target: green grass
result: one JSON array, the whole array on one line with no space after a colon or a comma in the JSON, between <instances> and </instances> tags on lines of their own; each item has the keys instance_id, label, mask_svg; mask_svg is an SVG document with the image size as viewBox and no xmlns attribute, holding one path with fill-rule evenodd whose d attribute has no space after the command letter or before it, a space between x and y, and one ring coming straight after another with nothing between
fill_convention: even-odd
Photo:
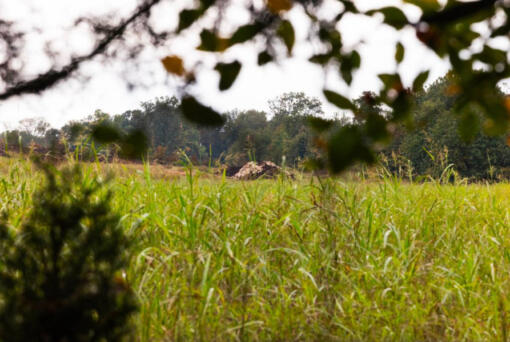
<instances>
[{"instance_id":1,"label":"green grass","mask_svg":"<svg viewBox=\"0 0 510 342\"><path fill-rule=\"evenodd\" d=\"M239 182L194 174L178 178L151 177L150 169L120 173L110 185L115 192L113 207L122 215L126 231L135 243L133 260L127 276L141 303L140 313L135 318L139 341L289 341L410 340L501 341L508 338L510 301L510 256L508 250L510 243L510 185L443 185L436 183L410 184L393 179L357 182L328 179L304 178ZM0 193L2 209L10 212L11 224L17 225L30 208L30 196L40 177L29 163L11 159L1 161ZM91 177L106 166L92 164L85 166Z\"/></svg>"}]
</instances>

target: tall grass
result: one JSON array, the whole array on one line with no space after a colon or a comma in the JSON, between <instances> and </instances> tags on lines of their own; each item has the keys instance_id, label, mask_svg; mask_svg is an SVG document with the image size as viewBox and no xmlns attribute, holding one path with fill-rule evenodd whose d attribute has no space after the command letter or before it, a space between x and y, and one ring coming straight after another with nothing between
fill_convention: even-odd
<instances>
[{"instance_id":1,"label":"tall grass","mask_svg":"<svg viewBox=\"0 0 510 342\"><path fill-rule=\"evenodd\" d=\"M298 176L296 180L286 179L239 182L218 177L203 177L198 170L188 165L186 178L153 178L149 164L137 171L122 172L111 185L115 192L113 207L123 215L123 224L137 248L126 277L140 298L141 311L136 318L139 341L269 341L307 341L410 340L431 341L444 340L507 340L510 280L509 184L451 184L443 180L414 184L393 177L355 182L332 178L313 178ZM30 197L39 177L28 162L10 159L1 161L0 193L2 209L10 211L14 227L30 208ZM124 168L96 163L84 165L91 177L105 172L107 168Z\"/></svg>"}]
</instances>

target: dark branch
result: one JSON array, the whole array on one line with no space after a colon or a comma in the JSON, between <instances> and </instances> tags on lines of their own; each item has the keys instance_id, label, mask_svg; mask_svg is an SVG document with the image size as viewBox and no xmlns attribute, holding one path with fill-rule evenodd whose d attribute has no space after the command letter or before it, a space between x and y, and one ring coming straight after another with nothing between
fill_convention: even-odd
<instances>
[{"instance_id":1,"label":"dark branch","mask_svg":"<svg viewBox=\"0 0 510 342\"><path fill-rule=\"evenodd\" d=\"M70 62L59 70L52 69L38 76L31 80L19 82L13 86L8 88L2 93L0 93L0 101L5 100L11 97L26 94L37 94L53 86L60 81L67 78L84 62L92 59L98 55L103 54L111 43L122 36L129 25L142 16L148 14L153 6L162 0L149 0L140 5L130 17L123 21L116 27L107 33L107 35L99 41L93 51L86 55L72 58Z\"/></svg>"}]
</instances>

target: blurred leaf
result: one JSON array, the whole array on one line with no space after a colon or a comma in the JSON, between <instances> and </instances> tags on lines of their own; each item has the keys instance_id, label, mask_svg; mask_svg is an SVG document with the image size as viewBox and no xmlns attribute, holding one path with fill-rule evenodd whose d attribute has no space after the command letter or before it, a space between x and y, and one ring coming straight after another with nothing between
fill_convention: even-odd
<instances>
[{"instance_id":1,"label":"blurred leaf","mask_svg":"<svg viewBox=\"0 0 510 342\"><path fill-rule=\"evenodd\" d=\"M417 75L417 76L413 82L413 90L414 92L418 92L422 90L425 83L428 78L429 74L429 70L425 71L424 71Z\"/></svg>"},{"instance_id":2,"label":"blurred leaf","mask_svg":"<svg viewBox=\"0 0 510 342\"><path fill-rule=\"evenodd\" d=\"M120 154L124 157L129 158L140 158L147 149L148 145L146 137L142 130L135 130L126 135L118 128L111 125L102 123L93 127L91 135L93 139L100 143L107 144L114 143L118 143L121 148Z\"/></svg>"},{"instance_id":3,"label":"blurred leaf","mask_svg":"<svg viewBox=\"0 0 510 342\"><path fill-rule=\"evenodd\" d=\"M184 75L185 71L182 60L179 56L173 55L163 58L161 61L164 67L167 71L167 72L180 76Z\"/></svg>"},{"instance_id":4,"label":"blurred leaf","mask_svg":"<svg viewBox=\"0 0 510 342\"><path fill-rule=\"evenodd\" d=\"M219 37L213 32L209 30L205 29L201 31L200 36L201 42L197 49L202 51L213 52L222 52L226 50L229 46L229 40L224 38Z\"/></svg>"},{"instance_id":5,"label":"blurred leaf","mask_svg":"<svg viewBox=\"0 0 510 342\"><path fill-rule=\"evenodd\" d=\"M398 91L399 91L403 88L402 83L399 75L397 74L379 74L378 76L380 80L384 83L386 89L394 89Z\"/></svg>"},{"instance_id":6,"label":"blurred leaf","mask_svg":"<svg viewBox=\"0 0 510 342\"><path fill-rule=\"evenodd\" d=\"M423 12L436 11L440 9L440 5L438 1L436 0L404 0L405 4L406 3L412 4L420 8Z\"/></svg>"},{"instance_id":7,"label":"blurred leaf","mask_svg":"<svg viewBox=\"0 0 510 342\"><path fill-rule=\"evenodd\" d=\"M283 20L280 24L280 25L277 31L277 34L281 37L285 44L289 55L291 54L295 41L295 34L294 29L291 23L287 20Z\"/></svg>"},{"instance_id":8,"label":"blurred leaf","mask_svg":"<svg viewBox=\"0 0 510 342\"><path fill-rule=\"evenodd\" d=\"M507 59L507 52L505 51L493 48L487 45L486 44L481 52L473 55L473 57L484 63L491 65L495 65L499 63L505 63Z\"/></svg>"},{"instance_id":9,"label":"blurred leaf","mask_svg":"<svg viewBox=\"0 0 510 342\"><path fill-rule=\"evenodd\" d=\"M187 28L193 24L202 14L203 13L201 10L197 9L183 9L179 14L179 23L178 27L177 32L179 32Z\"/></svg>"},{"instance_id":10,"label":"blurred leaf","mask_svg":"<svg viewBox=\"0 0 510 342\"><path fill-rule=\"evenodd\" d=\"M333 91L328 90L324 90L323 92L327 100L331 103L342 109L348 109L354 111L356 108L352 102L350 100L343 96Z\"/></svg>"},{"instance_id":11,"label":"blurred leaf","mask_svg":"<svg viewBox=\"0 0 510 342\"><path fill-rule=\"evenodd\" d=\"M313 129L318 132L323 132L327 130L333 126L334 122L333 120L325 119L313 116L309 116L311 117L308 117L308 122L309 124L312 128Z\"/></svg>"},{"instance_id":12,"label":"blurred leaf","mask_svg":"<svg viewBox=\"0 0 510 342\"><path fill-rule=\"evenodd\" d=\"M369 11L367 13L368 15L372 15L376 13L381 13L384 17L384 22L398 30L402 28L409 23L405 15L402 10L396 7L390 7L386 7Z\"/></svg>"},{"instance_id":13,"label":"blurred leaf","mask_svg":"<svg viewBox=\"0 0 510 342\"><path fill-rule=\"evenodd\" d=\"M481 21L493 13L495 7L494 5L496 1L492 0L482 0L466 2L460 1L453 1L449 0L445 8L436 12L423 15L420 21L432 24L451 24L458 20L463 19L468 20L471 16L475 16L477 21Z\"/></svg>"},{"instance_id":14,"label":"blurred leaf","mask_svg":"<svg viewBox=\"0 0 510 342\"><path fill-rule=\"evenodd\" d=\"M142 130L134 130L127 135L123 138L120 144L121 148L120 152L122 156L129 158L138 158L142 157L145 152L147 151L148 147L148 142L146 136Z\"/></svg>"},{"instance_id":15,"label":"blurred leaf","mask_svg":"<svg viewBox=\"0 0 510 342\"><path fill-rule=\"evenodd\" d=\"M354 0L339 0L342 4L344 7L345 11L355 14L359 13L359 12L354 4Z\"/></svg>"},{"instance_id":16,"label":"blurred leaf","mask_svg":"<svg viewBox=\"0 0 510 342\"><path fill-rule=\"evenodd\" d=\"M354 126L344 126L335 133L333 134L328 143L328 157L330 169L334 173L338 173L344 170L358 161L369 163L375 162L375 158L372 152L364 141L363 136L358 127Z\"/></svg>"},{"instance_id":17,"label":"blurred leaf","mask_svg":"<svg viewBox=\"0 0 510 342\"><path fill-rule=\"evenodd\" d=\"M258 58L257 62L259 66L265 65L273 60L273 58L267 51L263 51L258 54Z\"/></svg>"},{"instance_id":18,"label":"blurred leaf","mask_svg":"<svg viewBox=\"0 0 510 342\"><path fill-rule=\"evenodd\" d=\"M391 104L393 111L393 121L401 121L405 119L409 118L409 115L414 103L413 98L406 90L402 89L398 94L395 100Z\"/></svg>"},{"instance_id":19,"label":"blurred leaf","mask_svg":"<svg viewBox=\"0 0 510 342\"><path fill-rule=\"evenodd\" d=\"M314 55L311 57L309 59L310 62L322 65L324 65L327 63L328 63L332 56L331 53L327 53L323 54L318 54Z\"/></svg>"},{"instance_id":20,"label":"blurred leaf","mask_svg":"<svg viewBox=\"0 0 510 342\"><path fill-rule=\"evenodd\" d=\"M385 141L390 138L389 133L387 130L387 120L381 115L377 113L370 113L367 117L365 125L367 135L376 141Z\"/></svg>"},{"instance_id":21,"label":"blurred leaf","mask_svg":"<svg viewBox=\"0 0 510 342\"><path fill-rule=\"evenodd\" d=\"M260 23L256 23L254 24L250 24L242 26L237 29L229 40L229 45L233 45L246 42L246 41L250 40L256 36L263 29L263 25L259 24Z\"/></svg>"},{"instance_id":22,"label":"blurred leaf","mask_svg":"<svg viewBox=\"0 0 510 342\"><path fill-rule=\"evenodd\" d=\"M354 51L349 54L344 55L340 57L340 70L343 80L349 85L351 84L353 77L352 75L354 70L358 69L361 63L361 59L359 53Z\"/></svg>"},{"instance_id":23,"label":"blurred leaf","mask_svg":"<svg viewBox=\"0 0 510 342\"><path fill-rule=\"evenodd\" d=\"M342 39L341 35L339 31L330 27L326 26L327 27L321 27L318 34L319 34L319 38L321 41L330 45L330 54L339 54L342 47Z\"/></svg>"},{"instance_id":24,"label":"blurred leaf","mask_svg":"<svg viewBox=\"0 0 510 342\"><path fill-rule=\"evenodd\" d=\"M359 54L355 49L351 54L350 57L351 63L353 67L354 68L358 69L361 65L361 58Z\"/></svg>"},{"instance_id":25,"label":"blurred leaf","mask_svg":"<svg viewBox=\"0 0 510 342\"><path fill-rule=\"evenodd\" d=\"M121 138L121 133L118 128L108 124L102 124L95 125L92 129L91 135L93 139L101 143L105 143L105 144L114 142L118 142Z\"/></svg>"},{"instance_id":26,"label":"blurred leaf","mask_svg":"<svg viewBox=\"0 0 510 342\"><path fill-rule=\"evenodd\" d=\"M396 46L395 59L397 63L401 63L403 60L405 52L404 45L403 47L402 43L398 42Z\"/></svg>"},{"instance_id":27,"label":"blurred leaf","mask_svg":"<svg viewBox=\"0 0 510 342\"><path fill-rule=\"evenodd\" d=\"M281 12L287 11L291 9L293 4L292 5L293 0L267 0L267 6L270 11L276 14L277 14Z\"/></svg>"},{"instance_id":28,"label":"blurred leaf","mask_svg":"<svg viewBox=\"0 0 510 342\"><path fill-rule=\"evenodd\" d=\"M201 125L208 126L219 126L223 125L225 121L224 117L209 107L207 107L198 102L193 96L187 96L182 99L181 104L181 109L184 116L186 118L190 121Z\"/></svg>"},{"instance_id":29,"label":"blurred leaf","mask_svg":"<svg viewBox=\"0 0 510 342\"><path fill-rule=\"evenodd\" d=\"M179 14L179 24L177 30L178 33L192 25L195 22L206 12L206 10L214 4L216 0L200 0L199 3L200 4L199 8L193 9L186 9L182 10Z\"/></svg>"},{"instance_id":30,"label":"blurred leaf","mask_svg":"<svg viewBox=\"0 0 510 342\"><path fill-rule=\"evenodd\" d=\"M241 64L237 61L230 63L217 63L215 68L220 74L219 90L223 91L229 89L232 85L237 77L241 69Z\"/></svg>"},{"instance_id":31,"label":"blurred leaf","mask_svg":"<svg viewBox=\"0 0 510 342\"><path fill-rule=\"evenodd\" d=\"M340 67L340 71L342 76L342 78L349 86L352 82L353 78L352 73L352 69L350 65L346 63L342 63Z\"/></svg>"},{"instance_id":32,"label":"blurred leaf","mask_svg":"<svg viewBox=\"0 0 510 342\"><path fill-rule=\"evenodd\" d=\"M458 121L458 131L460 136L464 141L469 143L474 141L480 129L480 122L479 118L473 110L473 106L467 104L462 112L459 120Z\"/></svg>"},{"instance_id":33,"label":"blurred leaf","mask_svg":"<svg viewBox=\"0 0 510 342\"><path fill-rule=\"evenodd\" d=\"M493 38L499 36L507 36L510 31L510 19L509 21L507 17L507 22L503 25L499 27L492 32L490 37Z\"/></svg>"},{"instance_id":34,"label":"blurred leaf","mask_svg":"<svg viewBox=\"0 0 510 342\"><path fill-rule=\"evenodd\" d=\"M308 171L320 170L325 169L325 163L321 160L317 158L307 158L303 164L305 170Z\"/></svg>"}]
</instances>

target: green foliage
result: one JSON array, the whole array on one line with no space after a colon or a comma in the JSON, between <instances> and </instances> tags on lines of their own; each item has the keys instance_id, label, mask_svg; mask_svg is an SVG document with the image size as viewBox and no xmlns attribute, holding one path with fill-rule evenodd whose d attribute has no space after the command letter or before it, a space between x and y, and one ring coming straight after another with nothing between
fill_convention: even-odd
<instances>
[{"instance_id":1,"label":"green foliage","mask_svg":"<svg viewBox=\"0 0 510 342\"><path fill-rule=\"evenodd\" d=\"M408 19L402 8L391 6L371 9L364 12L358 9L353 1L342 1L338 9L327 8L323 1L293 0L266 1L266 5L259 9L247 8L251 16L249 23L238 27L230 39L222 38L217 35L218 21L212 29L204 28L200 35L201 43L198 49L211 52L221 52L238 43L257 40L262 35L266 45L258 57L258 64L261 65L289 57L296 43L293 23L285 13L295 7L301 7L311 22L307 30L308 41L314 39L322 45L323 52L310 58L310 62L321 65L325 71L337 69L347 85L353 82L353 72L361 66L361 57L357 49L344 49L342 41L342 33L338 28L346 15L360 15L381 17L384 24L396 30L410 29L415 31L416 37L441 58L448 59L452 66L452 72L456 77L456 88L460 96L455 97L454 104L449 112L453 115L469 112L475 106L482 118L491 120L490 134L503 134L508 126L508 109L501 95L494 91L500 81L510 76L510 68L507 52L493 47L490 40L509 34L510 11L505 1L481 0L474 1L450 0L443 5L435 0L407 0L403 1L422 12L416 21ZM414 108L413 95L402 82L398 67L393 73L379 75L384 85L374 98L378 103L386 105L391 111L391 123L405 123L409 129L409 119ZM386 139L391 135L387 127L390 122L377 118L376 122L367 119L363 124L371 127L359 127L358 141L348 148L364 145L372 153L378 149L378 142L383 135ZM340 171L357 160L347 156L355 154L356 150L345 151L346 146L338 146L340 130L329 134L332 139L327 142L336 146L329 146L329 160L339 164L329 166L335 171ZM196 9L182 9L180 30L194 22L204 22L199 19L207 8L219 6L227 7L231 2L212 2L207 3L208 7L201 3ZM341 94L325 89L324 94L328 101L342 109L355 111L352 101ZM223 68L215 67L221 76L220 91L231 87L242 64L236 64L228 74ZM479 126L475 124L472 115L465 115L461 125L461 136L470 139L478 134ZM487 32L482 50L474 53L471 48L480 35L475 24L486 24ZM421 91L430 71L424 70L415 77L412 87L413 92ZM397 41L394 56L397 66L404 60L405 46ZM277 54L273 45L279 38L288 51L286 55ZM321 13L327 11L334 20L324 18ZM339 151L333 159L332 152Z\"/></svg>"},{"instance_id":2,"label":"green foliage","mask_svg":"<svg viewBox=\"0 0 510 342\"><path fill-rule=\"evenodd\" d=\"M19 229L10 228L5 222L0 228L0 341L121 341L130 331L129 322L131 314L136 311L135 297L121 274L128 265L127 252L128 243L120 226L119 217L110 208L111 193L104 193L102 181L84 175L78 166L60 171L44 166L46 180L33 195L33 207Z\"/></svg>"},{"instance_id":3,"label":"green foliage","mask_svg":"<svg viewBox=\"0 0 510 342\"><path fill-rule=\"evenodd\" d=\"M442 165L452 164L455 170L463 177L468 177L476 179L486 179L494 177L493 170L497 170L500 176L506 176L505 171L510 165L510 149L507 145L504 137L491 137L479 131L483 121L483 116L480 109L476 107L465 107L462 112L454 115L454 108L457 95L450 90L455 86L455 78L449 75L438 80L424 91L419 93L415 97L416 106L413 115L416 128L410 132L399 126L394 140L385 150L388 157L393 152L397 153L410 161L417 175L430 175L438 178L444 167L437 168L437 165ZM439 159L443 160L442 164Z\"/></svg>"},{"instance_id":4,"label":"green foliage","mask_svg":"<svg viewBox=\"0 0 510 342\"><path fill-rule=\"evenodd\" d=\"M130 16L114 25L105 26L102 20L79 19L92 24L96 47L87 54L70 58L68 64L53 67L31 79L26 80L23 60L9 58L0 67L5 77L4 91L0 92L0 100L20 95L40 93L74 74L81 64L106 53L115 42L125 42L129 53L107 53L108 56L126 56L130 60L142 53L147 38L157 46L165 46L169 39L186 36L186 41L201 41L195 48L217 60L214 69L220 76L219 89L223 91L232 87L246 60L224 61L229 49L251 42L257 47L257 64L278 63L292 56L292 52L299 48L319 50L308 61L319 65L327 78L329 72L340 76L347 91L353 82L362 63L361 47L367 44L363 39L344 45L346 18L367 17L380 18L382 28L415 33L416 42L421 41L426 48L451 65L456 95L450 114L463 117L461 133L464 138L472 139L481 127L489 135L503 135L509 127L510 107L504 96L496 90L500 82L510 77L510 61L508 51L501 47L510 32L510 8L508 1L498 0L402 0L398 5L379 7L374 0L371 7L358 8L359 4L351 0L338 0L339 6L331 6L329 1L309 0L271 0L252 2L205 0L192 1L184 8L179 9L178 22L165 29L153 27L153 10L162 0L148 0L142 2ZM394 47L394 68L379 76L383 85L374 97L377 104L387 107L390 113L383 121L379 116L363 122L368 127L358 127L357 141L352 147L364 145L372 154L379 149L381 137L391 135L395 124L403 123L407 129L411 128L411 115L414 109L414 94L422 89L430 70L421 70L412 83L403 82L401 63L404 59L406 46L398 40ZM197 63L189 69L185 68L184 58L171 54L161 59L162 65L172 76L182 77L182 115L195 123L210 126L221 126L226 122L216 110L197 100L190 91L198 80L197 73L203 70L203 63ZM11 57L22 56L25 31L6 20L0 27ZM352 99L324 88L324 94L328 101L343 109L353 112ZM352 150L327 159L341 164L329 166L336 171L344 169L341 165L350 165L358 159L343 159L357 152ZM242 21L226 22L232 9L243 12ZM328 144L339 143L340 139L327 140L340 134L337 126L322 143ZM477 125L470 113L473 107L486 125ZM128 45L127 33L141 40ZM137 141L130 141L128 150L138 145ZM337 146L330 146L327 151L341 151ZM296 29L299 24L299 35L306 39L297 39ZM48 52L48 57L54 62L55 56ZM290 13L301 13L300 18Z\"/></svg>"}]
</instances>

